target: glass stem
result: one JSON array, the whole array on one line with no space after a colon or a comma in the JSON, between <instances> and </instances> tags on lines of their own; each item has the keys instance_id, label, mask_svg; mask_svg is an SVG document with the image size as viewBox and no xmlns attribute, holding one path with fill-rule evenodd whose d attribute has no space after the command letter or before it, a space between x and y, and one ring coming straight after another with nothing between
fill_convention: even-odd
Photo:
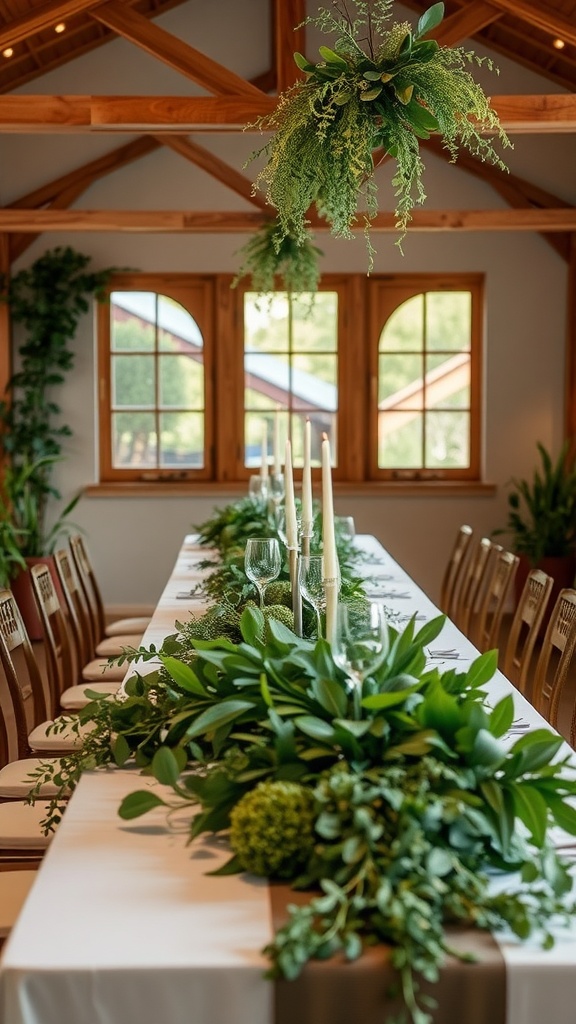
<instances>
[{"instance_id":1,"label":"glass stem","mask_svg":"<svg viewBox=\"0 0 576 1024\"><path fill-rule=\"evenodd\" d=\"M264 607L264 599L265 587L258 586L259 595L260 599L260 608L263 609Z\"/></svg>"},{"instance_id":2,"label":"glass stem","mask_svg":"<svg viewBox=\"0 0 576 1024\"><path fill-rule=\"evenodd\" d=\"M318 608L316 608L317 626L317 636L319 640L322 636L322 623L321 616L320 612Z\"/></svg>"},{"instance_id":3,"label":"glass stem","mask_svg":"<svg viewBox=\"0 0 576 1024\"><path fill-rule=\"evenodd\" d=\"M356 674L352 677L353 685L353 716L354 720L359 721L362 716L361 702L362 696L362 677Z\"/></svg>"}]
</instances>

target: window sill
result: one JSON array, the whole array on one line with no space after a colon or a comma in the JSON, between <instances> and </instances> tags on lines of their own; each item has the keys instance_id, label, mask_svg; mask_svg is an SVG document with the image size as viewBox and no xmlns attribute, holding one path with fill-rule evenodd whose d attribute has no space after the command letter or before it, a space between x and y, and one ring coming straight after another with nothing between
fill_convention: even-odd
<instances>
[{"instance_id":1,"label":"window sill","mask_svg":"<svg viewBox=\"0 0 576 1024\"><path fill-rule=\"evenodd\" d=\"M404 481L333 482L334 495L347 495L359 497L445 497L491 496L497 492L497 484L477 481ZM188 500L192 497L238 498L247 494L247 482L209 482L188 483L167 481L162 483L143 483L127 482L92 484L84 488L84 496L94 498L134 498L149 497L153 498L182 497Z\"/></svg>"}]
</instances>

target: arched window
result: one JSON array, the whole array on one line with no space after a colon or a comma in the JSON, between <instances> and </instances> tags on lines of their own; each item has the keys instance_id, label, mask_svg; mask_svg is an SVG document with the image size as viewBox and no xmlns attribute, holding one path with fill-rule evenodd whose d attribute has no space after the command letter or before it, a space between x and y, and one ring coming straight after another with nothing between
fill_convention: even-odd
<instances>
[{"instance_id":1,"label":"arched window","mask_svg":"<svg viewBox=\"0 0 576 1024\"><path fill-rule=\"evenodd\" d=\"M371 314L376 402L372 415L372 472L375 477L438 479L478 479L480 466L481 282L477 277L448 282L412 277L408 279L375 282L371 290L372 307Z\"/></svg>"}]
</instances>

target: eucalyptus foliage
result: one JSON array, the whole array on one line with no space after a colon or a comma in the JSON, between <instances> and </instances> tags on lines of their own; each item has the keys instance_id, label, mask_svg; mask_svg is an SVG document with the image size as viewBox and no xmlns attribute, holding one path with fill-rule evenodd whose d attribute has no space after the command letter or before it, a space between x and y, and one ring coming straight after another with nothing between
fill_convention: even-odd
<instances>
[{"instance_id":1,"label":"eucalyptus foliage","mask_svg":"<svg viewBox=\"0 0 576 1024\"><path fill-rule=\"evenodd\" d=\"M313 204L337 237L350 237L358 216L359 199L365 208L364 219L366 230L378 211L377 189L374 179L374 152L378 150L397 160L393 183L395 191L397 226L403 239L415 204L425 201L420 141L438 132L453 161L461 146L480 158L506 169L488 137L496 135L503 146L511 145L484 93L467 69L469 63L494 65L460 48L439 46L435 40L423 38L443 20L444 3L436 3L422 15L414 31L408 22L388 25L394 0L334 0L331 9L324 8L304 21L335 37L334 47L320 46L320 62L312 63L296 52L295 61L305 77L280 96L276 109L255 122L262 132L273 132L271 139L250 158L265 155L266 163L254 183L265 190L268 202L276 208L281 232L298 243L305 243L308 210Z\"/></svg>"}]
</instances>

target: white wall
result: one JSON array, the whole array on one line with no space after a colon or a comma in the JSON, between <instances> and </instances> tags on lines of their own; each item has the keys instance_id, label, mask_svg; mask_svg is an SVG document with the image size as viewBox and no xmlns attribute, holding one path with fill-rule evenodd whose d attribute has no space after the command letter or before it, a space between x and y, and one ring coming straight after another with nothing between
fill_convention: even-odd
<instances>
[{"instance_id":1,"label":"white wall","mask_svg":"<svg viewBox=\"0 0 576 1024\"><path fill-rule=\"evenodd\" d=\"M376 272L472 271L486 274L485 479L498 487L495 494L461 497L336 495L336 512L354 515L358 531L375 533L433 597L437 597L442 570L457 528L464 520L485 533L505 523L507 482L511 476L532 473L537 439L556 452L562 442L567 278L565 264L540 236L529 233L409 234L401 256L391 235L376 235ZM228 498L189 497L125 498L82 497L74 518L86 531L88 543L107 601L113 605L156 602L185 532ZM143 235L72 233L45 233L15 266L18 270L55 245L69 245L91 256L94 268L113 266L149 271L234 272L238 266L237 251L247 238L237 235ZM164 148L96 183L76 204L79 209L133 208L246 209L247 203L169 150ZM266 0L215 0L206 6L189 3L158 19L158 23L243 74L256 75L269 64ZM201 90L120 39L21 89L26 93L193 93ZM118 135L0 136L0 202L4 205L31 189L129 140ZM94 331L92 314L84 318L75 341L76 365L59 398L65 421L75 429L58 482L65 498L97 479ZM512 171L576 204L576 145L573 135L517 136L505 157ZM505 204L487 185L430 155L425 180L429 208L499 207ZM324 253L322 268L325 272L365 272L366 256L363 240L336 241L324 233L316 239ZM497 57L503 73L486 87L495 93L560 91L549 82ZM198 136L198 141L240 170L259 138L250 134ZM393 208L389 165L379 170L381 209ZM254 167L243 172L253 178Z\"/></svg>"}]
</instances>

